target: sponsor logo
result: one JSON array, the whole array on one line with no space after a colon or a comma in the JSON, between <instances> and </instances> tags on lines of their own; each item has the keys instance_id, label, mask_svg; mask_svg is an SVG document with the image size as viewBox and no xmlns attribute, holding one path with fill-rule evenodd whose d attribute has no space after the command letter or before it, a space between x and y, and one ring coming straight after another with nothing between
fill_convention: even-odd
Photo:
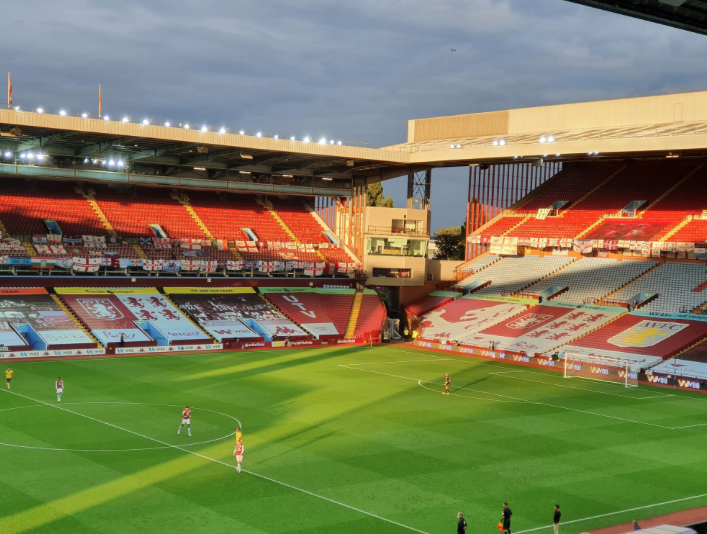
<instances>
[{"instance_id":1,"label":"sponsor logo","mask_svg":"<svg viewBox=\"0 0 707 534\"><path fill-rule=\"evenodd\" d=\"M608 342L616 346L628 348L633 347L648 347L656 345L668 338L687 328L688 324L665 321L644 320L624 331L609 339Z\"/></svg>"},{"instance_id":2,"label":"sponsor logo","mask_svg":"<svg viewBox=\"0 0 707 534\"><path fill-rule=\"evenodd\" d=\"M537 361L541 364L540 365L546 366L550 366L554 367L555 365L555 361L550 359L546 360L544 359L540 359Z\"/></svg>"},{"instance_id":3,"label":"sponsor logo","mask_svg":"<svg viewBox=\"0 0 707 534\"><path fill-rule=\"evenodd\" d=\"M244 348L257 347L265 347L265 343L245 343L244 346Z\"/></svg>"},{"instance_id":4,"label":"sponsor logo","mask_svg":"<svg viewBox=\"0 0 707 534\"><path fill-rule=\"evenodd\" d=\"M420 342L419 346L427 348L432 348L432 343L430 342Z\"/></svg>"},{"instance_id":5,"label":"sponsor logo","mask_svg":"<svg viewBox=\"0 0 707 534\"><path fill-rule=\"evenodd\" d=\"M629 372L628 374L628 378L637 380L638 378L638 374L633 372ZM625 378L626 376L626 372L624 371L619 371L619 377L621 378Z\"/></svg>"},{"instance_id":6,"label":"sponsor logo","mask_svg":"<svg viewBox=\"0 0 707 534\"><path fill-rule=\"evenodd\" d=\"M650 375L648 375L648 381L652 383L664 384L667 385L669 380L665 377Z\"/></svg>"},{"instance_id":7,"label":"sponsor logo","mask_svg":"<svg viewBox=\"0 0 707 534\"><path fill-rule=\"evenodd\" d=\"M530 360L528 356L513 355L513 359L516 361L527 363L530 363Z\"/></svg>"},{"instance_id":8,"label":"sponsor logo","mask_svg":"<svg viewBox=\"0 0 707 534\"><path fill-rule=\"evenodd\" d=\"M453 349L453 345L443 344L445 345L441 345L440 348L442 350L452 351Z\"/></svg>"},{"instance_id":9,"label":"sponsor logo","mask_svg":"<svg viewBox=\"0 0 707 534\"><path fill-rule=\"evenodd\" d=\"M294 346L301 345L313 345L313 341L309 340L309 341L304 340L306 341L298 341L292 342L292 345L296 345Z\"/></svg>"},{"instance_id":10,"label":"sponsor logo","mask_svg":"<svg viewBox=\"0 0 707 534\"><path fill-rule=\"evenodd\" d=\"M553 318L553 316L548 314L529 313L511 322L507 323L507 328L514 329L532 329Z\"/></svg>"},{"instance_id":11,"label":"sponsor logo","mask_svg":"<svg viewBox=\"0 0 707 534\"><path fill-rule=\"evenodd\" d=\"M355 343L358 341L355 339L339 339L338 341L337 339L337 344L346 344Z\"/></svg>"},{"instance_id":12,"label":"sponsor logo","mask_svg":"<svg viewBox=\"0 0 707 534\"><path fill-rule=\"evenodd\" d=\"M593 374L609 375L609 370L605 368L597 367L592 367L594 366L590 367L590 372Z\"/></svg>"},{"instance_id":13,"label":"sponsor logo","mask_svg":"<svg viewBox=\"0 0 707 534\"><path fill-rule=\"evenodd\" d=\"M700 388L700 384L699 382L684 380L680 380L679 378L678 383L680 387L696 389L702 389Z\"/></svg>"}]
</instances>

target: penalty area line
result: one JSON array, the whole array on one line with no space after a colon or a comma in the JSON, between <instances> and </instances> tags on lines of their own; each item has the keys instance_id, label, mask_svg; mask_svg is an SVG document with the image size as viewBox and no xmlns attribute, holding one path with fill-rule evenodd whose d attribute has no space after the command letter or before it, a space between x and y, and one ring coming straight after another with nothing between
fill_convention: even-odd
<instances>
[{"instance_id":1,"label":"penalty area line","mask_svg":"<svg viewBox=\"0 0 707 534\"><path fill-rule=\"evenodd\" d=\"M21 397L25 399L82 417L160 444L168 447L221 465L235 470L237 467L230 464L178 446L139 433L65 408L64 407L42 401L8 390L1 390L7 393ZM300 492L365 515L400 527L405 529L423 534L428 534L427 532L411 527L352 506L309 491L271 478L254 472L243 469L242 472L256 477Z\"/></svg>"},{"instance_id":2,"label":"penalty area line","mask_svg":"<svg viewBox=\"0 0 707 534\"><path fill-rule=\"evenodd\" d=\"M563 521L561 525L573 524L615 515L662 506L702 498L707 497L707 494L703 494L694 496L658 503L617 511L569 521ZM552 528L553 525L539 527L518 531L514 534L522 534Z\"/></svg>"}]
</instances>

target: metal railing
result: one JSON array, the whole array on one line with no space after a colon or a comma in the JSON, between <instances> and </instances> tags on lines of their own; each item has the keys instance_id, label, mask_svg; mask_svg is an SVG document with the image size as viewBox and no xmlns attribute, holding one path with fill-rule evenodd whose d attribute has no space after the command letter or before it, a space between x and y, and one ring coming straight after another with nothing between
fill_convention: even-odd
<instances>
[{"instance_id":1,"label":"metal railing","mask_svg":"<svg viewBox=\"0 0 707 534\"><path fill-rule=\"evenodd\" d=\"M407 229L402 227L374 226L367 226L367 234L397 234L411 236L429 236L429 232L424 228L420 230L416 229Z\"/></svg>"}]
</instances>

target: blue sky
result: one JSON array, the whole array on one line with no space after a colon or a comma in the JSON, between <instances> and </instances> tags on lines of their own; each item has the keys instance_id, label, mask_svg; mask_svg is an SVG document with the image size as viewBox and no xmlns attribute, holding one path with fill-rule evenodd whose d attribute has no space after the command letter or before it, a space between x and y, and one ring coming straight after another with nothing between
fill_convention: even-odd
<instances>
[{"instance_id":1,"label":"blue sky","mask_svg":"<svg viewBox=\"0 0 707 534\"><path fill-rule=\"evenodd\" d=\"M707 41L705 37L556 0L361 0L348 2L317 0L123 0L113 3L84 0L27 0L3 5L2 66L13 75L14 101L19 104L95 110L98 84L102 83L105 112L301 135L321 136L386 144L406 141L407 119L550 104L699 90L707 88ZM459 224L464 219L467 168L433 172L433 227ZM406 186L404 178L383 185L398 205L404 205Z\"/></svg>"}]
</instances>

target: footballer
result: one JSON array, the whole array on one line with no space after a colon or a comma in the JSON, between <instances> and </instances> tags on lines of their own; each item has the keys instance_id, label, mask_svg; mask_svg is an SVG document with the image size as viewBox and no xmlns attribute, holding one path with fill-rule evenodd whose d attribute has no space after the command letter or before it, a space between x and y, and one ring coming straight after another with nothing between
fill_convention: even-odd
<instances>
[{"instance_id":1,"label":"footballer","mask_svg":"<svg viewBox=\"0 0 707 534\"><path fill-rule=\"evenodd\" d=\"M55 384L57 397L57 401L61 401L61 398L63 394L63 380L59 377L58 377Z\"/></svg>"},{"instance_id":2,"label":"footballer","mask_svg":"<svg viewBox=\"0 0 707 534\"><path fill-rule=\"evenodd\" d=\"M241 437L242 435L239 427L236 435L237 436L235 449L233 454L237 459L237 472L241 474L241 466L243 459L244 448Z\"/></svg>"},{"instance_id":3,"label":"footballer","mask_svg":"<svg viewBox=\"0 0 707 534\"><path fill-rule=\"evenodd\" d=\"M445 390L442 395L449 395L450 393L451 380L448 373L445 373Z\"/></svg>"},{"instance_id":4,"label":"footballer","mask_svg":"<svg viewBox=\"0 0 707 534\"><path fill-rule=\"evenodd\" d=\"M182 422L178 430L178 436L185 424L186 426L187 424L188 434L191 438L190 422L191 410L188 406L186 406L182 413Z\"/></svg>"},{"instance_id":5,"label":"footballer","mask_svg":"<svg viewBox=\"0 0 707 534\"><path fill-rule=\"evenodd\" d=\"M9 366L8 368L5 372L6 381L7 389L11 389L11 380L13 376L13 372Z\"/></svg>"}]
</instances>

